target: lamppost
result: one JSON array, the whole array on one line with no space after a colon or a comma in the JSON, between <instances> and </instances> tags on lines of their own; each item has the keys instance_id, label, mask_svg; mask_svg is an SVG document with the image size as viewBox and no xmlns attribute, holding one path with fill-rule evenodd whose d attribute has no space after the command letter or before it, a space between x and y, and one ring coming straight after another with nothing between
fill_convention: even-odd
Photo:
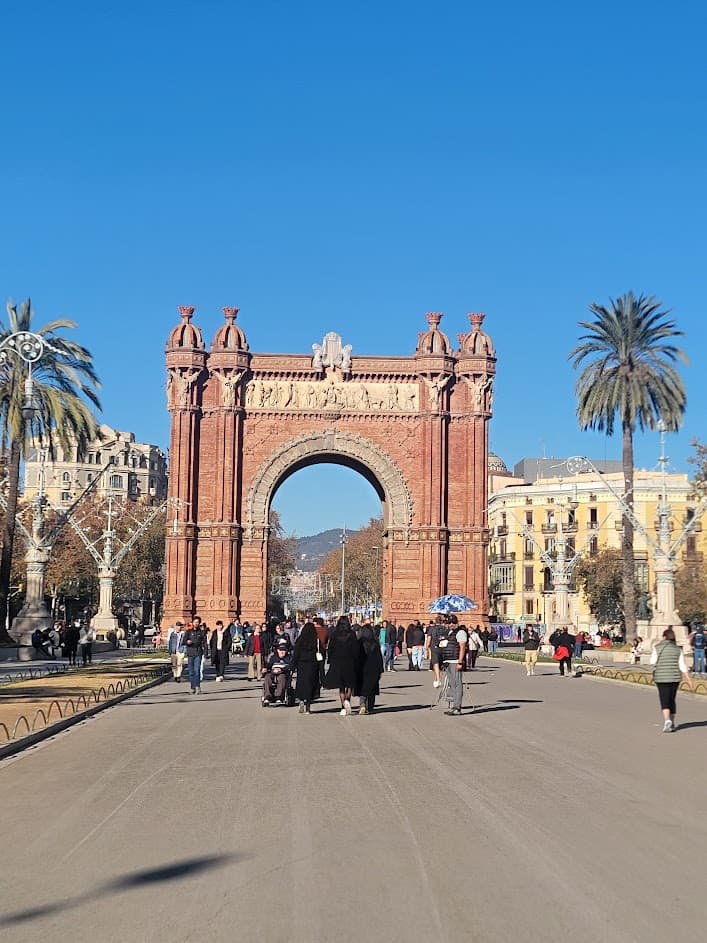
<instances>
[{"instance_id":1,"label":"lamppost","mask_svg":"<svg viewBox=\"0 0 707 943\"><path fill-rule=\"evenodd\" d=\"M44 601L44 576L48 554L41 541L44 509L43 494L38 494L34 508L32 530L27 557L27 587L25 601L16 621L15 631L20 648L20 657L32 652L31 643L32 632L38 627L44 629L51 623L51 617ZM24 398L21 410L22 419L29 425L40 410L35 401L32 374L32 366L41 360L47 350L60 353L44 336L29 331L16 331L0 340L0 364L8 363L10 355L17 357L22 363L27 365L27 375L24 381ZM14 517L16 510L13 506L10 510ZM8 614L10 601L8 597Z\"/></svg>"},{"instance_id":2,"label":"lamppost","mask_svg":"<svg viewBox=\"0 0 707 943\"><path fill-rule=\"evenodd\" d=\"M341 615L345 615L345 555L347 540L346 525L344 524L340 541L342 549L341 570L341 597L340 601Z\"/></svg>"},{"instance_id":3,"label":"lamppost","mask_svg":"<svg viewBox=\"0 0 707 943\"><path fill-rule=\"evenodd\" d=\"M375 571L374 594L374 623L376 623L378 619L379 580L380 546L373 546L370 553L374 556Z\"/></svg>"},{"instance_id":4,"label":"lamppost","mask_svg":"<svg viewBox=\"0 0 707 943\"><path fill-rule=\"evenodd\" d=\"M625 516L630 520L635 530L639 531L653 551L656 580L656 606L650 622L650 639L658 638L664 628L670 625L679 633L686 634L675 608L675 588L674 584L675 562L678 551L707 508L707 496L703 497L676 539L671 544L670 506L667 495L667 467L668 458L665 452L665 426L662 422L659 427L661 439L661 453L659 460L662 471L662 492L658 506L658 542L654 539L632 508L592 462L583 455L566 460L578 471L588 468L597 474L616 500Z\"/></svg>"}]
</instances>

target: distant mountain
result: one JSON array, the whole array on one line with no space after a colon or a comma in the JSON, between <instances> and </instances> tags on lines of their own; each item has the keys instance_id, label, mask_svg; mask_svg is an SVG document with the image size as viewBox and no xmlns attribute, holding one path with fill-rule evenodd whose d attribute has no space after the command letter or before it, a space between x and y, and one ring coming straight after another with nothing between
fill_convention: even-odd
<instances>
[{"instance_id":1,"label":"distant mountain","mask_svg":"<svg viewBox=\"0 0 707 943\"><path fill-rule=\"evenodd\" d=\"M341 528L328 530L311 536L307 536L295 539L295 564L298 569L310 572L316 571L327 555L333 550L340 546ZM347 536L351 537L356 535L359 531L347 531Z\"/></svg>"}]
</instances>

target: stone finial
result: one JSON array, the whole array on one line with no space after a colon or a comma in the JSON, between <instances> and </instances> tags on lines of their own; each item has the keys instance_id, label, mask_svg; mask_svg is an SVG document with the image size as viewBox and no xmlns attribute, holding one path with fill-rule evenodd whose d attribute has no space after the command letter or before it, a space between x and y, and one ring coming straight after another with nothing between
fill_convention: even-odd
<instances>
[{"instance_id":1,"label":"stone finial","mask_svg":"<svg viewBox=\"0 0 707 943\"><path fill-rule=\"evenodd\" d=\"M432 330L437 330L443 316L441 312L430 312L426 314L426 319Z\"/></svg>"},{"instance_id":2,"label":"stone finial","mask_svg":"<svg viewBox=\"0 0 707 943\"><path fill-rule=\"evenodd\" d=\"M227 321L230 326L235 322L239 311L239 307L223 307L222 310Z\"/></svg>"},{"instance_id":3,"label":"stone finial","mask_svg":"<svg viewBox=\"0 0 707 943\"><path fill-rule=\"evenodd\" d=\"M184 321L188 323L191 319L193 315L195 310L195 306L178 306L178 310L180 314Z\"/></svg>"},{"instance_id":4,"label":"stone finial","mask_svg":"<svg viewBox=\"0 0 707 943\"><path fill-rule=\"evenodd\" d=\"M469 313L468 316L473 331L480 331L482 327L485 316L485 312L478 312L474 313Z\"/></svg>"}]
</instances>

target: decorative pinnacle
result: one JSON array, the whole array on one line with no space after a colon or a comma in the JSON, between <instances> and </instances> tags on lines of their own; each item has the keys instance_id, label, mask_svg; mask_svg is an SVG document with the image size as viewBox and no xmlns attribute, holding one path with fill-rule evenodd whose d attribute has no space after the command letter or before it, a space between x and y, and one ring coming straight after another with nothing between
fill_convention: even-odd
<instances>
[{"instance_id":1,"label":"decorative pinnacle","mask_svg":"<svg viewBox=\"0 0 707 943\"><path fill-rule=\"evenodd\" d=\"M430 312L426 314L426 319L428 323L433 331L437 329L443 316L441 312Z\"/></svg>"},{"instance_id":2,"label":"decorative pinnacle","mask_svg":"<svg viewBox=\"0 0 707 943\"><path fill-rule=\"evenodd\" d=\"M485 312L477 312L475 313L469 313L468 317L472 327L472 330L477 331L481 329L485 316Z\"/></svg>"},{"instance_id":3,"label":"decorative pinnacle","mask_svg":"<svg viewBox=\"0 0 707 943\"><path fill-rule=\"evenodd\" d=\"M187 322L189 322L195 310L195 306L178 306L178 310L182 318Z\"/></svg>"},{"instance_id":4,"label":"decorative pinnacle","mask_svg":"<svg viewBox=\"0 0 707 943\"><path fill-rule=\"evenodd\" d=\"M235 322L239 309L238 307L223 307L222 310L227 321L230 326Z\"/></svg>"}]
</instances>

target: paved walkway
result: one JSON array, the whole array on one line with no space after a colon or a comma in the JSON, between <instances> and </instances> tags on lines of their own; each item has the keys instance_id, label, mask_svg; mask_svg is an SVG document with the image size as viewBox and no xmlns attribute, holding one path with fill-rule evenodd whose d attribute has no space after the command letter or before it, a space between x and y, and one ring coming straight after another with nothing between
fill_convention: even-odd
<instances>
[{"instance_id":1,"label":"paved walkway","mask_svg":"<svg viewBox=\"0 0 707 943\"><path fill-rule=\"evenodd\" d=\"M552 665L530 679L518 665L482 658L465 694L478 708L455 719L429 708L431 689L429 673L387 673L377 715L341 718L330 694L310 717L285 708L261 709L258 691L238 672L222 684L207 681L202 697L190 696L184 686L168 681L0 765L4 863L0 931L3 941L204 941L263 940L269 943L338 943L342 941L419 941L622 943L704 939L704 906L694 880L703 873L707 826L704 810L706 700L680 694L680 731L662 736L656 695L653 689L592 679L561 679Z\"/></svg>"}]
</instances>

